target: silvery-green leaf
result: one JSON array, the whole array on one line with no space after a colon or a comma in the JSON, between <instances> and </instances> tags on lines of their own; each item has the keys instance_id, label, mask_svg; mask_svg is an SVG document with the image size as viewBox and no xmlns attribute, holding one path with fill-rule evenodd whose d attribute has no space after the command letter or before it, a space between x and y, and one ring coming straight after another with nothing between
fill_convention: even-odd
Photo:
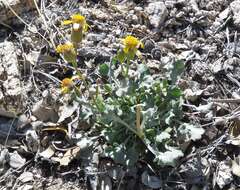
<instances>
[{"instance_id":1,"label":"silvery-green leaf","mask_svg":"<svg viewBox=\"0 0 240 190\"><path fill-rule=\"evenodd\" d=\"M81 150L88 148L89 148L93 145L93 141L90 139L86 137L84 137L80 139L76 144L77 146L81 148Z\"/></svg>"},{"instance_id":2,"label":"silvery-green leaf","mask_svg":"<svg viewBox=\"0 0 240 190\"><path fill-rule=\"evenodd\" d=\"M165 120L165 123L169 125L171 123L171 119L174 118L175 114L174 115L173 110L170 111L166 114L168 114Z\"/></svg>"},{"instance_id":3,"label":"silvery-green leaf","mask_svg":"<svg viewBox=\"0 0 240 190\"><path fill-rule=\"evenodd\" d=\"M171 137L169 133L164 131L162 132L158 135L156 137L156 141L160 143L167 139L169 139Z\"/></svg>"},{"instance_id":4,"label":"silvery-green leaf","mask_svg":"<svg viewBox=\"0 0 240 190\"><path fill-rule=\"evenodd\" d=\"M198 107L196 107L196 110L202 113L206 113L210 112L211 108L212 110L213 104L211 101L210 103L209 103L205 105L201 105Z\"/></svg>"},{"instance_id":5,"label":"silvery-green leaf","mask_svg":"<svg viewBox=\"0 0 240 190\"><path fill-rule=\"evenodd\" d=\"M172 146L171 149L170 149L165 152L159 152L156 156L154 161L159 162L157 163L164 166L168 165L169 166L175 166L177 159L183 156L184 155L182 151L174 148Z\"/></svg>"},{"instance_id":6,"label":"silvery-green leaf","mask_svg":"<svg viewBox=\"0 0 240 190\"><path fill-rule=\"evenodd\" d=\"M180 133L184 136L186 141L192 140L196 140L201 139L202 134L204 134L204 129L195 125L190 124L186 123L185 123L181 125L178 129Z\"/></svg>"},{"instance_id":7,"label":"silvery-green leaf","mask_svg":"<svg viewBox=\"0 0 240 190\"><path fill-rule=\"evenodd\" d=\"M141 74L147 71L148 69L148 67L144 64L139 64L137 68L137 72Z\"/></svg>"},{"instance_id":8,"label":"silvery-green leaf","mask_svg":"<svg viewBox=\"0 0 240 190\"><path fill-rule=\"evenodd\" d=\"M183 72L184 68L184 63L181 61L177 61L174 63L172 63L172 65L170 77L172 81L172 84L175 84L180 74Z\"/></svg>"},{"instance_id":9,"label":"silvery-green leaf","mask_svg":"<svg viewBox=\"0 0 240 190\"><path fill-rule=\"evenodd\" d=\"M109 72L109 65L105 63L103 65L102 63L99 67L99 71L100 75L105 76L107 76Z\"/></svg>"},{"instance_id":10,"label":"silvery-green leaf","mask_svg":"<svg viewBox=\"0 0 240 190\"><path fill-rule=\"evenodd\" d=\"M90 117L91 116L93 115L92 109L90 107L83 105L82 104L82 108L80 113L80 117L84 120L88 120Z\"/></svg>"},{"instance_id":11,"label":"silvery-green leaf","mask_svg":"<svg viewBox=\"0 0 240 190\"><path fill-rule=\"evenodd\" d=\"M154 81L153 77L149 75L148 75L146 76L145 76L143 80L140 84L140 88L143 87L149 88L153 85Z\"/></svg>"},{"instance_id":12,"label":"silvery-green leaf","mask_svg":"<svg viewBox=\"0 0 240 190\"><path fill-rule=\"evenodd\" d=\"M138 152L137 152L135 147L134 146L128 149L126 149L125 145L119 144L121 145L115 146L117 147L107 148L105 154L105 155L111 158L117 163L119 163L125 165L130 166L134 165L137 161L139 157Z\"/></svg>"},{"instance_id":13,"label":"silvery-green leaf","mask_svg":"<svg viewBox=\"0 0 240 190\"><path fill-rule=\"evenodd\" d=\"M123 96L126 92L127 94L128 88L127 86L125 87L120 88L116 91L116 95L119 97Z\"/></svg>"},{"instance_id":14,"label":"silvery-green leaf","mask_svg":"<svg viewBox=\"0 0 240 190\"><path fill-rule=\"evenodd\" d=\"M156 111L156 109L154 108L148 108L147 110L143 111L142 112L143 115L147 117L149 117L153 115Z\"/></svg>"}]
</instances>

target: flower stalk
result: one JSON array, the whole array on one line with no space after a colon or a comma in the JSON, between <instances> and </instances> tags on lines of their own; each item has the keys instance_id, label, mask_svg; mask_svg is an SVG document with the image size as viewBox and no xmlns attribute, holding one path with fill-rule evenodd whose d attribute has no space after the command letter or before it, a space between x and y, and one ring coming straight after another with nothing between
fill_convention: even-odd
<instances>
[{"instance_id":1,"label":"flower stalk","mask_svg":"<svg viewBox=\"0 0 240 190\"><path fill-rule=\"evenodd\" d=\"M70 20L66 20L62 22L62 25L71 25L71 40L74 46L74 47L76 51L79 45L82 41L84 33L87 32L89 26L86 21L85 17L79 14L76 14L72 15Z\"/></svg>"},{"instance_id":2,"label":"flower stalk","mask_svg":"<svg viewBox=\"0 0 240 190\"><path fill-rule=\"evenodd\" d=\"M141 56L141 54L139 50L137 49L141 48L145 48L144 47L143 43L136 38L136 37L129 35L122 39L123 48L122 50L118 52L117 56L116 56L119 62L122 64L126 61L125 69L122 65L122 73L124 77L128 77L129 70L131 59L132 61L135 57L136 56Z\"/></svg>"}]
</instances>

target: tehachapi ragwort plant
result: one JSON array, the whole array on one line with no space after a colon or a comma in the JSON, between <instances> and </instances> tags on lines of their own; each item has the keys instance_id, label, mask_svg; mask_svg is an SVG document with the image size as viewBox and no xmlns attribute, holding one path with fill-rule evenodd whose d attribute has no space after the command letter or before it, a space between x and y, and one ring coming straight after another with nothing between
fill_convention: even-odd
<instances>
[{"instance_id":1,"label":"tehachapi ragwort plant","mask_svg":"<svg viewBox=\"0 0 240 190\"><path fill-rule=\"evenodd\" d=\"M87 84L89 92L87 98L81 94L71 78L62 80L62 92L67 93L75 92L75 99L81 103L81 118L87 120L92 119L102 128L102 135L106 138L108 145L106 149L106 155L112 157L115 161L129 166L135 164L138 159L145 159L147 155L152 154L156 163L163 166L168 165L174 166L179 157L183 157L183 153L180 147L181 143L191 140L195 140L200 138L204 131L202 128L182 122L182 107L183 99L181 90L176 84L178 79L184 68L183 62L179 61L175 62L170 70L170 77L162 79L159 74L151 74L148 67L144 63L136 64L133 59L140 56L139 48L144 48L143 43L133 36L130 35L122 40L123 48L119 51L110 64L106 63L99 66L99 74L103 76L107 82L103 83ZM77 52L76 45L82 41L82 35L86 30L86 21L79 14L76 18L73 15L71 20L65 21L65 24L72 24L71 43L71 47L62 45L57 50L67 61L72 62L78 75L79 79L83 79L81 73L78 71L76 59ZM122 72L119 77L114 76L111 71L116 69L120 66ZM73 25L78 23L80 39L75 41L76 32ZM129 71L133 63L135 70L131 70L134 74L129 77ZM94 88L94 95L89 91Z\"/></svg>"},{"instance_id":2,"label":"tehachapi ragwort plant","mask_svg":"<svg viewBox=\"0 0 240 190\"><path fill-rule=\"evenodd\" d=\"M160 165L174 165L178 158L184 155L179 145L185 141L200 139L204 131L203 129L196 126L181 122L182 118L182 105L183 101L182 92L176 84L178 79L184 68L184 64L180 61L175 62L170 70L170 78L162 79L158 74L152 75L145 64L137 64L137 68L134 77L129 77L128 73L131 62L135 57L140 55L138 48L143 46L141 42L136 38L132 36L128 36L123 40L124 48L118 52L115 58L121 63L123 78L112 78L111 83L105 84L104 89L107 95L104 99L102 98L100 114L98 118L100 123L107 127L103 130L103 134L110 144L107 149L107 155L118 161L127 165L132 165L140 158L144 158L149 150L154 156L156 162Z\"/></svg>"},{"instance_id":3,"label":"tehachapi ragwort plant","mask_svg":"<svg viewBox=\"0 0 240 190\"><path fill-rule=\"evenodd\" d=\"M181 122L182 118L182 106L183 100L181 90L177 87L176 82L177 76L183 71L183 62L177 61L170 72L172 73L170 80L166 79L162 80L159 75L151 75L146 65L142 64L137 65L136 76L132 78L127 77L121 80L115 79L113 83L105 87L108 97L101 103L104 107L103 112L99 118L100 122L107 126L104 130L103 133L110 145L107 150L107 155L118 161L127 165L132 165L140 158L144 158L149 150L153 154L155 158L154 160L160 165L169 165L174 166L177 159L184 155L179 146L183 141L196 140L193 133L197 133L199 139L205 130L196 126L187 124ZM186 131L186 124L189 128Z\"/></svg>"}]
</instances>

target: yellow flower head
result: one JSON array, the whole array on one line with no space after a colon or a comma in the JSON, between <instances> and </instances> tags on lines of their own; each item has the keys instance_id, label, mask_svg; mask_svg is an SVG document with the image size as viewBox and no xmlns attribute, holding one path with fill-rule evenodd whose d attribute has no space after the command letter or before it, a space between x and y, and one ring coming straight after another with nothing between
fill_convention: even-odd
<instances>
[{"instance_id":1,"label":"yellow flower head","mask_svg":"<svg viewBox=\"0 0 240 190\"><path fill-rule=\"evenodd\" d=\"M64 53L71 52L74 48L73 44L70 42L66 42L68 43L58 45L56 49L57 53Z\"/></svg>"},{"instance_id":2,"label":"yellow flower head","mask_svg":"<svg viewBox=\"0 0 240 190\"><path fill-rule=\"evenodd\" d=\"M76 86L75 85L79 79L79 76L73 76L70 78L64 78L61 82L61 90L63 94L67 93L72 89Z\"/></svg>"},{"instance_id":3,"label":"yellow flower head","mask_svg":"<svg viewBox=\"0 0 240 190\"><path fill-rule=\"evenodd\" d=\"M68 43L58 45L56 49L57 54L58 53L61 53L66 61L69 62L76 62L77 56L76 51L75 53L74 45L70 42L66 42Z\"/></svg>"},{"instance_id":4,"label":"yellow flower head","mask_svg":"<svg viewBox=\"0 0 240 190\"><path fill-rule=\"evenodd\" d=\"M123 51L125 51L123 52L127 54L129 53L136 52L139 47L143 48L144 47L143 43L139 41L136 37L132 36L128 35L130 36L125 36L127 37L123 39L122 42L124 46Z\"/></svg>"},{"instance_id":5,"label":"yellow flower head","mask_svg":"<svg viewBox=\"0 0 240 190\"><path fill-rule=\"evenodd\" d=\"M68 93L73 86L74 84L72 79L70 78L64 78L61 83L61 89L62 93Z\"/></svg>"},{"instance_id":6,"label":"yellow flower head","mask_svg":"<svg viewBox=\"0 0 240 190\"><path fill-rule=\"evenodd\" d=\"M86 21L85 17L79 14L75 14L73 15L72 15L70 20L66 20L62 22L62 25L69 25L71 24L76 26L76 25L80 27L78 28L82 28L84 32L86 32L88 28L89 25L86 23Z\"/></svg>"}]
</instances>

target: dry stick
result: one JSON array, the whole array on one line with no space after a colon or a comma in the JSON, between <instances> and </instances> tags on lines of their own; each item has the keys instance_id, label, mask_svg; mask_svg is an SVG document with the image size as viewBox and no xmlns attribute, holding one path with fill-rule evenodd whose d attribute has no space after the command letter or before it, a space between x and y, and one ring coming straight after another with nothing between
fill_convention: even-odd
<instances>
[{"instance_id":1,"label":"dry stick","mask_svg":"<svg viewBox=\"0 0 240 190\"><path fill-rule=\"evenodd\" d=\"M47 77L53 81L59 83L61 83L61 81L55 77L49 74L45 73L41 71L39 71L33 70L33 73L38 73L43 75Z\"/></svg>"},{"instance_id":2,"label":"dry stick","mask_svg":"<svg viewBox=\"0 0 240 190\"><path fill-rule=\"evenodd\" d=\"M48 29L49 27L43 15L43 13L42 15L37 4L36 0L34 0L34 3L38 13L42 20L46 28L47 32L50 37L50 40L54 48L56 48L56 46L52 38L51 39L50 31Z\"/></svg>"},{"instance_id":3,"label":"dry stick","mask_svg":"<svg viewBox=\"0 0 240 190\"><path fill-rule=\"evenodd\" d=\"M238 86L239 89L240 87L240 82L231 75L230 74L226 74L227 77L234 83Z\"/></svg>"},{"instance_id":4,"label":"dry stick","mask_svg":"<svg viewBox=\"0 0 240 190\"><path fill-rule=\"evenodd\" d=\"M64 64L52 62L44 62L39 65L36 65L34 68L34 69L38 67L42 67L44 65L51 65L52 66L53 65L61 67L63 67L73 70L74 70L76 69L72 66ZM82 71L80 72L84 72L88 69L79 69L78 67L78 70ZM89 74L97 74L93 72L91 73Z\"/></svg>"},{"instance_id":5,"label":"dry stick","mask_svg":"<svg viewBox=\"0 0 240 190\"><path fill-rule=\"evenodd\" d=\"M68 40L66 38L56 25L52 22L51 21L51 25L54 27L58 34L60 34L63 40L64 39L66 41ZM45 14L45 5L44 1L41 2L41 6L43 9L43 11L42 11L44 15L48 20L49 21L53 20L49 18L47 14ZM52 39L54 39L53 36Z\"/></svg>"},{"instance_id":6,"label":"dry stick","mask_svg":"<svg viewBox=\"0 0 240 190\"><path fill-rule=\"evenodd\" d=\"M32 33L35 34L35 32L31 31L30 27L31 29L31 27L28 23L23 20L12 8L7 2L6 4L7 6L10 10L22 23L26 25L28 30ZM44 39L47 43L52 45L54 48L54 44L51 44L42 34L37 31L36 33Z\"/></svg>"},{"instance_id":7,"label":"dry stick","mask_svg":"<svg viewBox=\"0 0 240 190\"><path fill-rule=\"evenodd\" d=\"M53 6L58 0L56 0L52 2L47 6L49 7Z\"/></svg>"},{"instance_id":8,"label":"dry stick","mask_svg":"<svg viewBox=\"0 0 240 190\"><path fill-rule=\"evenodd\" d=\"M120 190L122 181L123 181L124 176L125 178L125 173L127 172L124 171L121 177L117 190Z\"/></svg>"},{"instance_id":9,"label":"dry stick","mask_svg":"<svg viewBox=\"0 0 240 190\"><path fill-rule=\"evenodd\" d=\"M141 117L140 119L141 115L141 106L138 104L136 107L136 125L137 133L138 131L139 135L142 135L141 122Z\"/></svg>"},{"instance_id":10,"label":"dry stick","mask_svg":"<svg viewBox=\"0 0 240 190\"><path fill-rule=\"evenodd\" d=\"M240 99L232 99L228 98L230 99L212 99L211 102L215 102L226 103L240 103Z\"/></svg>"},{"instance_id":11,"label":"dry stick","mask_svg":"<svg viewBox=\"0 0 240 190\"><path fill-rule=\"evenodd\" d=\"M225 91L226 91L228 90L224 88L226 87L222 84L222 82L216 79L215 80L215 81L219 87L225 97L227 97L227 95ZM210 68L208 67L206 67L209 72L214 76L214 75ZM232 109L231 105L229 104L230 109ZM228 103L230 102L225 102ZM217 102L216 100L215 102Z\"/></svg>"},{"instance_id":12,"label":"dry stick","mask_svg":"<svg viewBox=\"0 0 240 190\"><path fill-rule=\"evenodd\" d=\"M33 71L31 72L31 76L30 80L31 78L36 89L40 92L42 92L37 86L36 82ZM33 70L33 69L32 68L32 70Z\"/></svg>"},{"instance_id":13,"label":"dry stick","mask_svg":"<svg viewBox=\"0 0 240 190\"><path fill-rule=\"evenodd\" d=\"M0 21L0 24L6 27L7 28L8 28L13 31L15 30L11 27L11 26Z\"/></svg>"},{"instance_id":14,"label":"dry stick","mask_svg":"<svg viewBox=\"0 0 240 190\"><path fill-rule=\"evenodd\" d=\"M228 16L226 20L224 20L226 21L222 23L217 29L214 33L214 35L217 33L226 26L227 22L229 22L232 18L232 16Z\"/></svg>"}]
</instances>

